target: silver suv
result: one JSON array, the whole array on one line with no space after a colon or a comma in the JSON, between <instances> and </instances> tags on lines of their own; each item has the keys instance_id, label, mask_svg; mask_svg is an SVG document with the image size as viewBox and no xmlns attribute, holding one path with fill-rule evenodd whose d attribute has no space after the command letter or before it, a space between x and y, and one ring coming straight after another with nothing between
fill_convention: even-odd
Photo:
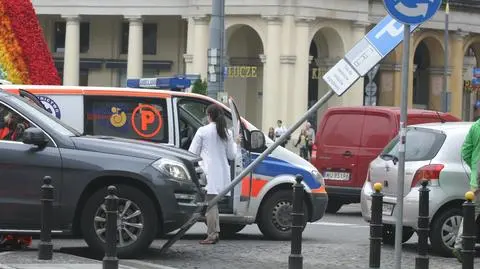
<instances>
[{"instance_id":1,"label":"silver suv","mask_svg":"<svg viewBox=\"0 0 480 269\"><path fill-rule=\"evenodd\" d=\"M469 179L470 169L461 158L461 147L472 123L468 122L457 122L453 123L437 123L414 125L407 128L407 134L404 193L403 235L402 242L408 241L414 233L417 227L419 200L419 190L421 179L429 179L430 197L429 211L430 215L430 241L434 252L446 256L451 256L452 250L462 217L462 205L465 193L469 190ZM379 182L384 186L383 190L384 196L383 214L384 232L383 238L385 244L393 244L395 239L396 205L397 188L402 186L397 185L398 161L398 136L388 144L380 155L370 163L368 174L361 193L361 201L362 215L366 221L370 221L371 209L371 195L373 191L373 184Z\"/></svg>"}]
</instances>

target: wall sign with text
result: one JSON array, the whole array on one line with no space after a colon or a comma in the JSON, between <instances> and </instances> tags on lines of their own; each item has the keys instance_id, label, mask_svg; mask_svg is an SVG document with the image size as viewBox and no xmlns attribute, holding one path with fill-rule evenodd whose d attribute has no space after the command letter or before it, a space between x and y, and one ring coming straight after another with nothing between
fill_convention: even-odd
<instances>
[{"instance_id":1,"label":"wall sign with text","mask_svg":"<svg viewBox=\"0 0 480 269\"><path fill-rule=\"evenodd\" d=\"M225 67L225 77L230 78L257 78L258 76L258 67L256 66L227 66L229 67Z\"/></svg>"}]
</instances>

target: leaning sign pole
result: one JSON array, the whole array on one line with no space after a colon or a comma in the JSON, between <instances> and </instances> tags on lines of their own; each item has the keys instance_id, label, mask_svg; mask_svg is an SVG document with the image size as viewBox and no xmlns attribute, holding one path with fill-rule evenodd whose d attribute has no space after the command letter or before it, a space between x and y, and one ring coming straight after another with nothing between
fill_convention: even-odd
<instances>
[{"instance_id":1,"label":"leaning sign pole","mask_svg":"<svg viewBox=\"0 0 480 269\"><path fill-rule=\"evenodd\" d=\"M406 137L407 110L408 98L409 64L411 26L420 24L430 19L437 11L441 4L441 0L384 0L385 7L388 13L395 19L404 24L403 36L402 79L401 108L399 137L400 141L398 152L398 182L397 195L396 214L395 237L395 269L401 269L402 244L403 230L403 207L405 167Z\"/></svg>"}]
</instances>

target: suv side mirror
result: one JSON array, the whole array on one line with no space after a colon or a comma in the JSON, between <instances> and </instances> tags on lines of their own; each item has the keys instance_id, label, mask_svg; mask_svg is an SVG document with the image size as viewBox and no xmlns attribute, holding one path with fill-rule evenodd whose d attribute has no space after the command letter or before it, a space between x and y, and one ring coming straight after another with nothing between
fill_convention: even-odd
<instances>
[{"instance_id":1,"label":"suv side mirror","mask_svg":"<svg viewBox=\"0 0 480 269\"><path fill-rule=\"evenodd\" d=\"M253 152L257 152L262 151L265 149L266 145L265 137L263 133L261 131L257 130L254 130L250 132L250 148Z\"/></svg>"},{"instance_id":2,"label":"suv side mirror","mask_svg":"<svg viewBox=\"0 0 480 269\"><path fill-rule=\"evenodd\" d=\"M43 131L35 127L30 127L25 130L22 137L22 141L24 144L35 145L41 147L45 146L48 142L48 140Z\"/></svg>"}]
</instances>

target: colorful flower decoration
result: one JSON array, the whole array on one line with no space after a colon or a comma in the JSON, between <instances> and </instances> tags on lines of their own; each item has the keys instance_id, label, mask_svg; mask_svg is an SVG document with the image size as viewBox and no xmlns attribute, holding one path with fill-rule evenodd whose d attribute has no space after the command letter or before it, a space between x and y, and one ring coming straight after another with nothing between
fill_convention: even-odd
<instances>
[{"instance_id":1,"label":"colorful flower decoration","mask_svg":"<svg viewBox=\"0 0 480 269\"><path fill-rule=\"evenodd\" d=\"M60 79L47 44L44 38L43 32L39 24L37 16L30 0L0 0L0 78L7 80L15 84L61 85Z\"/></svg>"}]
</instances>

